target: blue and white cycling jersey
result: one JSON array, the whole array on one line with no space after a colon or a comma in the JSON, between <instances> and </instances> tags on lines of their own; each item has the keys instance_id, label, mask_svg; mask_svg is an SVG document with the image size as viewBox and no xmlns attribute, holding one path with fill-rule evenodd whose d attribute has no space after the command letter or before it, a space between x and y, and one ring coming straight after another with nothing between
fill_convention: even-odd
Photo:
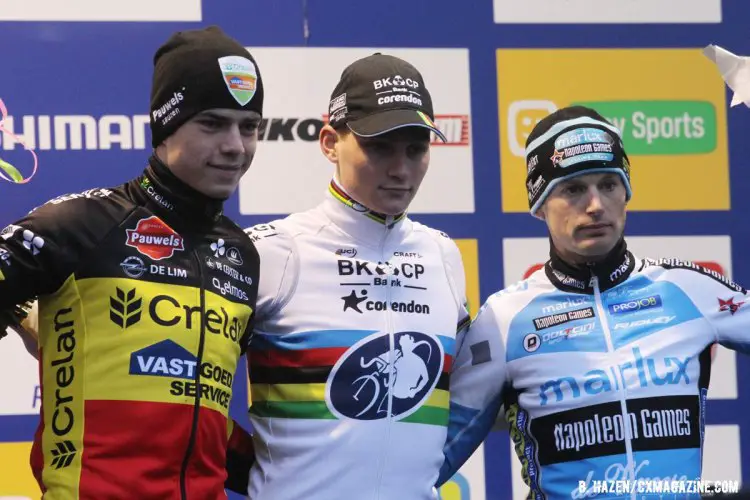
<instances>
[{"instance_id":1,"label":"blue and white cycling jersey","mask_svg":"<svg viewBox=\"0 0 750 500\"><path fill-rule=\"evenodd\" d=\"M455 363L450 383L462 397L450 410L462 415L460 426L451 427L440 482L448 480L486 437L501 402L529 492L528 498L547 499L610 498L607 494L594 494L594 480L675 480L700 479L707 392L709 386L712 346L718 344L750 354L750 298L744 289L715 272L686 261L639 259L626 250L624 240L606 262L594 268L571 268L553 254L551 260L531 277L488 298L470 329L472 346L465 346ZM484 351L487 362L477 363L470 353ZM630 498L660 498L634 492ZM669 498L699 497L685 492ZM473 392L460 389L474 386Z\"/></svg>"}]
</instances>

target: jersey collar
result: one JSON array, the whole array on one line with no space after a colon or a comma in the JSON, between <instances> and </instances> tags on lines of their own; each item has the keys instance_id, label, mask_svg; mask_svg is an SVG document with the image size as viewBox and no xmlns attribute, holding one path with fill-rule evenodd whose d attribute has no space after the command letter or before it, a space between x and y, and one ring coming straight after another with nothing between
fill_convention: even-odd
<instances>
[{"instance_id":1,"label":"jersey collar","mask_svg":"<svg viewBox=\"0 0 750 500\"><path fill-rule=\"evenodd\" d=\"M380 244L385 237L408 230L410 222L405 212L393 217L369 209L350 196L334 177L328 186L327 195L324 205L324 210L332 222L341 229L356 239L371 244Z\"/></svg>"},{"instance_id":2,"label":"jersey collar","mask_svg":"<svg viewBox=\"0 0 750 500\"><path fill-rule=\"evenodd\" d=\"M550 241L550 259L545 266L545 274L558 289L572 293L593 294L594 290L592 277L598 277L600 292L612 288L625 281L635 269L636 264L634 256L628 251L626 241L622 238L604 259L595 263L583 264L570 264L561 258Z\"/></svg>"},{"instance_id":3,"label":"jersey collar","mask_svg":"<svg viewBox=\"0 0 750 500\"><path fill-rule=\"evenodd\" d=\"M190 187L175 176L169 169L155 154L149 158L149 164L141 176L134 180L134 190L140 194L139 198L146 200L156 211L167 219L177 220L194 226L213 225L223 213L223 202L206 196Z\"/></svg>"}]
</instances>

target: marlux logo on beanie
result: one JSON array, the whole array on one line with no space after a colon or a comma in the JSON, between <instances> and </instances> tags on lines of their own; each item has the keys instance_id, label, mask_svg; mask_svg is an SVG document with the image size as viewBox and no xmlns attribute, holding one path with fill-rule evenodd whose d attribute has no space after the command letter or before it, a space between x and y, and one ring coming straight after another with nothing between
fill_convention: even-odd
<instances>
[{"instance_id":1,"label":"marlux logo on beanie","mask_svg":"<svg viewBox=\"0 0 750 500\"><path fill-rule=\"evenodd\" d=\"M248 103L256 93L257 73L255 66L249 59L239 56L226 56L218 59L219 65L228 89L236 101L242 106Z\"/></svg>"}]
</instances>

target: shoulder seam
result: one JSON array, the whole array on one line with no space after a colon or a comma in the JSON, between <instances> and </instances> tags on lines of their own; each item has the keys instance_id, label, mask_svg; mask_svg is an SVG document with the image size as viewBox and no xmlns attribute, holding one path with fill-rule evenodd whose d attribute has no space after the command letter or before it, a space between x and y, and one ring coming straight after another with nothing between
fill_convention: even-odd
<instances>
[{"instance_id":1,"label":"shoulder seam","mask_svg":"<svg viewBox=\"0 0 750 500\"><path fill-rule=\"evenodd\" d=\"M748 294L745 288L729 279L725 276L717 272L700 265L694 263L694 262L671 258L662 258L660 259L644 259L645 267L652 266L657 266L668 270L677 269L681 269L695 272L706 276L721 284L729 289L741 293Z\"/></svg>"}]
</instances>

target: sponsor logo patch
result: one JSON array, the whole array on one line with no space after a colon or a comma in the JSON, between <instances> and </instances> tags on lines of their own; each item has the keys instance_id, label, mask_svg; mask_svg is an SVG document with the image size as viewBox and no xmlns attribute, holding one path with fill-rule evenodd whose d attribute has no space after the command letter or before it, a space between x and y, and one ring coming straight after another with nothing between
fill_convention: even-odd
<instances>
[{"instance_id":1,"label":"sponsor logo patch","mask_svg":"<svg viewBox=\"0 0 750 500\"><path fill-rule=\"evenodd\" d=\"M258 76L255 66L249 59L239 56L227 56L217 59L226 85L233 98L242 106L247 105L255 95Z\"/></svg>"},{"instance_id":2,"label":"sponsor logo patch","mask_svg":"<svg viewBox=\"0 0 750 500\"><path fill-rule=\"evenodd\" d=\"M378 420L391 417L398 421L417 411L436 386L443 367L444 357L441 344L433 336L418 332L401 332L393 334L376 333L355 344L342 355L333 368L326 384L326 404L336 416L358 420ZM399 373L398 377L392 378L391 373Z\"/></svg>"},{"instance_id":3,"label":"sponsor logo patch","mask_svg":"<svg viewBox=\"0 0 750 500\"><path fill-rule=\"evenodd\" d=\"M169 226L156 216L152 216L147 218L139 220L135 228L126 230L127 237L126 245L136 249L142 254L154 260L160 260L169 258L173 256L175 251L184 251L184 245L183 238Z\"/></svg>"},{"instance_id":4,"label":"sponsor logo patch","mask_svg":"<svg viewBox=\"0 0 750 500\"><path fill-rule=\"evenodd\" d=\"M658 295L651 296L638 298L624 302L608 305L609 312L612 314L621 314L645 310L660 307L662 306L662 298Z\"/></svg>"},{"instance_id":5,"label":"sponsor logo patch","mask_svg":"<svg viewBox=\"0 0 750 500\"><path fill-rule=\"evenodd\" d=\"M729 311L731 315L734 315L740 307L745 301L740 301L736 303L734 302L734 298L730 298L727 300L723 300L719 298L719 311Z\"/></svg>"},{"instance_id":6,"label":"sponsor logo patch","mask_svg":"<svg viewBox=\"0 0 750 500\"><path fill-rule=\"evenodd\" d=\"M553 326L576 320L591 318L595 316L593 308L589 307L587 308L574 310L563 313L555 314L534 319L533 321L537 331Z\"/></svg>"}]
</instances>

